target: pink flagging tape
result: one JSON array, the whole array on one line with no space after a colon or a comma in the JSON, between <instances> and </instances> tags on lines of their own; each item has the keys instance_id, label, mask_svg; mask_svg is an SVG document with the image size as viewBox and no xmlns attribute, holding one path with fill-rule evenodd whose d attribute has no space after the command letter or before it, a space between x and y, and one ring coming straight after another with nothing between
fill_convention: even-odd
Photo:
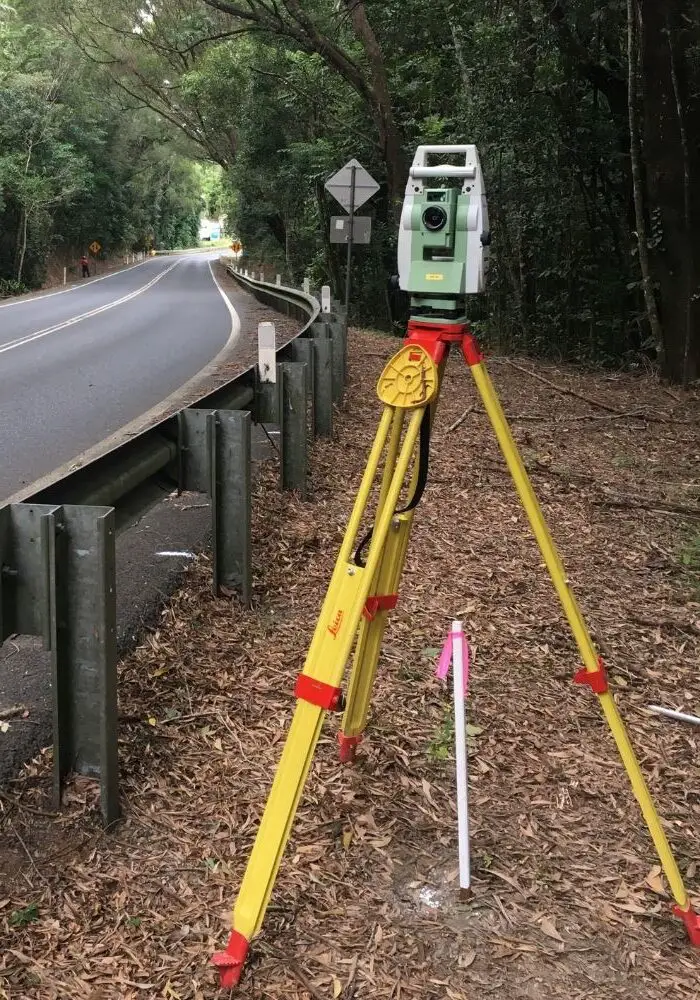
<instances>
[{"instance_id":1,"label":"pink flagging tape","mask_svg":"<svg viewBox=\"0 0 700 1000\"><path fill-rule=\"evenodd\" d=\"M439 657L436 669L436 677L441 680L445 680L448 676L453 657L454 643L460 641L462 648L463 665L464 677L464 693L467 694L468 688L470 659L469 644L463 631L450 631L446 639Z\"/></svg>"}]
</instances>

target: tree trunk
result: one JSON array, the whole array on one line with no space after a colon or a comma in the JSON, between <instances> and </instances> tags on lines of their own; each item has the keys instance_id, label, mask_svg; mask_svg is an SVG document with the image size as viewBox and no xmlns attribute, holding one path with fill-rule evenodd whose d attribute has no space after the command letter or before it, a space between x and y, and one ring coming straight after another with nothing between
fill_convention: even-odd
<instances>
[{"instance_id":1,"label":"tree trunk","mask_svg":"<svg viewBox=\"0 0 700 1000\"><path fill-rule=\"evenodd\" d=\"M21 208L20 222L17 239L18 246L17 249L17 276L16 280L20 282L22 281L24 262L26 254L27 241L28 237L28 216L26 208Z\"/></svg>"},{"instance_id":2,"label":"tree trunk","mask_svg":"<svg viewBox=\"0 0 700 1000\"><path fill-rule=\"evenodd\" d=\"M395 121L392 101L383 53L367 17L364 4L355 0L345 0L345 5L349 12L354 29L363 47L369 65L372 88L372 110L378 130L386 167L389 205L392 212L398 217L403 199L403 189L407 175L407 166L404 161L401 137Z\"/></svg>"},{"instance_id":3,"label":"tree trunk","mask_svg":"<svg viewBox=\"0 0 700 1000\"><path fill-rule=\"evenodd\" d=\"M646 222L644 207L644 186L638 114L639 96L638 76L639 64L639 44L638 13L635 0L627 0L628 107L630 146L630 155L638 255L641 274L645 306L652 335L657 345L661 347L663 337L652 280Z\"/></svg>"},{"instance_id":4,"label":"tree trunk","mask_svg":"<svg viewBox=\"0 0 700 1000\"><path fill-rule=\"evenodd\" d=\"M673 381L685 383L700 377L700 194L697 189L697 180L700 176L700 99L696 80L692 79L692 56L698 41L697 17L693 0L639 0L643 25L642 56L645 113L644 152L651 224L651 272L657 286L662 338L662 372Z\"/></svg>"}]
</instances>

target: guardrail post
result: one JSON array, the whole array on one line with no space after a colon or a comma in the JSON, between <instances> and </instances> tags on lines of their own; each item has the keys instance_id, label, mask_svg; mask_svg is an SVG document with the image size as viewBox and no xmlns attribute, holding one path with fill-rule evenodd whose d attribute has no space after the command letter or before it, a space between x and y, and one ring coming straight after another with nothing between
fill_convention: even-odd
<instances>
[{"instance_id":1,"label":"guardrail post","mask_svg":"<svg viewBox=\"0 0 700 1000\"><path fill-rule=\"evenodd\" d=\"M285 490L297 490L304 499L308 496L307 416L307 365L294 363L281 363L278 367L280 442L280 457L281 487Z\"/></svg>"},{"instance_id":2,"label":"guardrail post","mask_svg":"<svg viewBox=\"0 0 700 1000\"><path fill-rule=\"evenodd\" d=\"M244 604L249 605L252 593L251 542L251 418L249 412L220 410L207 413L207 446L209 457L209 470L212 524L213 569L213 588L215 596L225 595L234 590L238 591Z\"/></svg>"},{"instance_id":3,"label":"guardrail post","mask_svg":"<svg viewBox=\"0 0 700 1000\"><path fill-rule=\"evenodd\" d=\"M58 806L64 779L72 771L99 779L102 816L107 826L119 819L116 617L115 547L115 517L113 508L67 505L45 513L43 520L43 544L48 572L49 599L45 607L45 617L52 655L54 711L54 795Z\"/></svg>"},{"instance_id":4,"label":"guardrail post","mask_svg":"<svg viewBox=\"0 0 700 1000\"><path fill-rule=\"evenodd\" d=\"M325 438L332 438L333 434L333 344L325 329L325 324L314 324L311 330L313 336L314 364L313 370L314 384L313 390L314 394L315 434Z\"/></svg>"},{"instance_id":5,"label":"guardrail post","mask_svg":"<svg viewBox=\"0 0 700 1000\"><path fill-rule=\"evenodd\" d=\"M341 324L334 322L322 321L318 320L311 327L314 337L328 337L332 343L332 400L337 403L341 400L343 393L345 367L343 330Z\"/></svg>"},{"instance_id":6,"label":"guardrail post","mask_svg":"<svg viewBox=\"0 0 700 1000\"><path fill-rule=\"evenodd\" d=\"M291 355L294 362L305 364L307 370L306 379L306 384L309 406L309 429L311 436L315 437L318 433L315 392L316 387L315 372L315 362L314 339L301 336L291 342Z\"/></svg>"},{"instance_id":7,"label":"guardrail post","mask_svg":"<svg viewBox=\"0 0 700 1000\"><path fill-rule=\"evenodd\" d=\"M42 636L52 662L53 727L53 786L55 806L60 807L63 781L73 771L99 780L102 815L107 826L119 818L117 723L117 691L115 548L115 521L113 508L104 507L16 504L0 512L0 642L13 632Z\"/></svg>"},{"instance_id":8,"label":"guardrail post","mask_svg":"<svg viewBox=\"0 0 700 1000\"><path fill-rule=\"evenodd\" d=\"M280 274L276 274L276 285L280 287L281 287L282 283L282 277Z\"/></svg>"},{"instance_id":9,"label":"guardrail post","mask_svg":"<svg viewBox=\"0 0 700 1000\"><path fill-rule=\"evenodd\" d=\"M327 324L333 344L334 395L336 403L343 397L344 387L347 382L347 340L345 328L337 319Z\"/></svg>"}]
</instances>

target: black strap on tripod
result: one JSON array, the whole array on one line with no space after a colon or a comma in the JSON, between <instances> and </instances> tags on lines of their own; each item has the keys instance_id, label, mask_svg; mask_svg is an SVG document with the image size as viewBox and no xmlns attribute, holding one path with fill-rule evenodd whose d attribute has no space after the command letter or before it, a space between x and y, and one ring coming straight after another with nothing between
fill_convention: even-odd
<instances>
[{"instance_id":1,"label":"black strap on tripod","mask_svg":"<svg viewBox=\"0 0 700 1000\"><path fill-rule=\"evenodd\" d=\"M418 475L413 493L405 507L395 510L394 515L404 514L416 508L423 496L427 483L429 469L431 418L431 408L427 405L420 426ZM368 547L371 542L374 528L372 526L362 538L356 548L353 560L356 566L363 568L365 564L363 557L364 550Z\"/></svg>"}]
</instances>

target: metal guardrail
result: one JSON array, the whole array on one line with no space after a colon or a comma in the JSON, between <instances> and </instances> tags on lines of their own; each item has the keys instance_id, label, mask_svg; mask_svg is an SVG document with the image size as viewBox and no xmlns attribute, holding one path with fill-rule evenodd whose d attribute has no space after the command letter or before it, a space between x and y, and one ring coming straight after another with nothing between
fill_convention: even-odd
<instances>
[{"instance_id":1,"label":"metal guardrail","mask_svg":"<svg viewBox=\"0 0 700 1000\"><path fill-rule=\"evenodd\" d=\"M208 493L211 502L214 592L237 593L246 604L251 596L251 423L274 423L280 428L280 486L308 495L308 436L332 436L334 407L343 395L347 366L346 324L340 307L323 296L326 313L310 292L254 279L235 266L228 267L233 277L259 300L303 323L300 333L277 351L276 382L262 382L255 366L127 442L18 503L0 507L0 643L13 634L41 636L52 661L54 800L60 808L62 784L72 771L99 779L103 819L109 825L119 817L116 616L116 535L175 489Z\"/></svg>"}]
</instances>

